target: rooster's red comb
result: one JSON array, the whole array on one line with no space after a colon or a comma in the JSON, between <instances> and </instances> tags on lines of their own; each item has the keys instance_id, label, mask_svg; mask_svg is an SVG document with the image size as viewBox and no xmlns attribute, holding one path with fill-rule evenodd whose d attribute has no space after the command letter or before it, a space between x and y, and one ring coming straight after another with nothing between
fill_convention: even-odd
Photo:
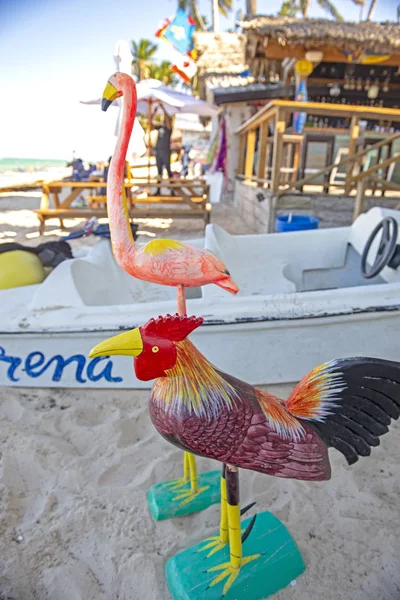
<instances>
[{"instance_id":1,"label":"rooster's red comb","mask_svg":"<svg viewBox=\"0 0 400 600\"><path fill-rule=\"evenodd\" d=\"M173 315L168 314L165 316L160 316L156 319L152 318L144 325L140 329L145 336L153 336L162 337L175 342L183 341L191 332L203 323L203 318L199 317L182 315L177 314Z\"/></svg>"}]
</instances>

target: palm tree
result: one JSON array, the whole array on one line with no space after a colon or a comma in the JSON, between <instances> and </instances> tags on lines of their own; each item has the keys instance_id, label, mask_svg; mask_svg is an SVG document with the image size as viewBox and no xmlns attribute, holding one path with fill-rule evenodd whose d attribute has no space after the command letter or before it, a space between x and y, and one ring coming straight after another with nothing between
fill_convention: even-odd
<instances>
[{"instance_id":1,"label":"palm tree","mask_svg":"<svg viewBox=\"0 0 400 600\"><path fill-rule=\"evenodd\" d=\"M279 14L285 16L294 16L300 13L303 18L308 18L311 0L285 0L280 10ZM338 21L343 21L343 18L331 0L317 0L317 4L324 10L329 13L332 17ZM352 0L353 3L361 7L364 3L364 0Z\"/></svg>"},{"instance_id":2,"label":"palm tree","mask_svg":"<svg viewBox=\"0 0 400 600\"><path fill-rule=\"evenodd\" d=\"M183 9L189 12L192 16L196 22L199 29L206 32L207 28L206 23L204 17L200 13L197 2L197 0L178 0L178 7ZM218 0L218 7L221 14L226 17L228 13L232 8L232 0Z\"/></svg>"},{"instance_id":3,"label":"palm tree","mask_svg":"<svg viewBox=\"0 0 400 600\"><path fill-rule=\"evenodd\" d=\"M292 18L296 17L299 10L299 7L289 0L284 0L284 1L278 14L280 16L292 17Z\"/></svg>"},{"instance_id":4,"label":"palm tree","mask_svg":"<svg viewBox=\"0 0 400 600\"><path fill-rule=\"evenodd\" d=\"M164 84L173 87L177 85L178 79L175 72L173 71L169 62L164 60L159 64L154 64L149 67L149 76L160 81Z\"/></svg>"},{"instance_id":5,"label":"palm tree","mask_svg":"<svg viewBox=\"0 0 400 600\"><path fill-rule=\"evenodd\" d=\"M249 15L256 15L257 13L257 0L246 0L246 14Z\"/></svg>"},{"instance_id":6,"label":"palm tree","mask_svg":"<svg viewBox=\"0 0 400 600\"><path fill-rule=\"evenodd\" d=\"M366 20L369 21L371 20L373 12L374 12L377 2L377 0L371 0L371 3L368 12Z\"/></svg>"},{"instance_id":7,"label":"palm tree","mask_svg":"<svg viewBox=\"0 0 400 600\"><path fill-rule=\"evenodd\" d=\"M132 41L132 54L133 58L132 63L132 72L136 75L139 80L145 79L149 77L150 69L154 63L154 55L157 50L157 45L147 39L140 39L138 42Z\"/></svg>"}]
</instances>

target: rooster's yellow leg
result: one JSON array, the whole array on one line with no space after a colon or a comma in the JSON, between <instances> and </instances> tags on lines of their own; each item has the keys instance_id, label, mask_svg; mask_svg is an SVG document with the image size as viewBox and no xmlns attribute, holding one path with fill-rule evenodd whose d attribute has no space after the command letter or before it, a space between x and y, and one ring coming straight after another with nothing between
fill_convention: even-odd
<instances>
[{"instance_id":1,"label":"rooster's yellow leg","mask_svg":"<svg viewBox=\"0 0 400 600\"><path fill-rule=\"evenodd\" d=\"M198 487L197 472L195 457L192 453L185 452L184 459L184 477L181 481L181 485L174 485L169 489L178 494L172 499L175 501L180 501L181 506L188 504L194 500L198 495L209 489L209 486ZM190 481L190 490L187 486ZM188 481L186 478L188 475Z\"/></svg>"},{"instance_id":2,"label":"rooster's yellow leg","mask_svg":"<svg viewBox=\"0 0 400 600\"><path fill-rule=\"evenodd\" d=\"M238 576L242 567L247 564L259 558L260 554L243 557L242 552L242 547L240 515L238 471L236 467L227 465L226 472L227 508L228 532L229 539L230 561L213 567L208 570L209 573L217 571L222 571L210 582L209 588L226 579L222 594L225 595Z\"/></svg>"},{"instance_id":3,"label":"rooster's yellow leg","mask_svg":"<svg viewBox=\"0 0 400 600\"><path fill-rule=\"evenodd\" d=\"M202 552L209 551L205 558L211 556L226 546L229 541L228 520L228 511L226 501L226 480L225 475L226 469L226 465L223 464L221 478L221 518L219 526L219 534L208 538L204 541L204 545L197 552Z\"/></svg>"},{"instance_id":4,"label":"rooster's yellow leg","mask_svg":"<svg viewBox=\"0 0 400 600\"><path fill-rule=\"evenodd\" d=\"M189 481L190 477L190 458L189 460L190 455L188 452L184 452L184 479L185 483Z\"/></svg>"},{"instance_id":5,"label":"rooster's yellow leg","mask_svg":"<svg viewBox=\"0 0 400 600\"><path fill-rule=\"evenodd\" d=\"M189 470L190 474L190 478L191 490L192 494L196 494L198 491L197 472L195 456L193 454L189 453L188 454Z\"/></svg>"},{"instance_id":6,"label":"rooster's yellow leg","mask_svg":"<svg viewBox=\"0 0 400 600\"><path fill-rule=\"evenodd\" d=\"M190 453L184 452L183 478L176 479L165 483L164 485L170 488L172 492L178 491L187 486L191 479L190 474Z\"/></svg>"},{"instance_id":7,"label":"rooster's yellow leg","mask_svg":"<svg viewBox=\"0 0 400 600\"><path fill-rule=\"evenodd\" d=\"M221 506L220 529L220 543L224 544L228 543L229 539L228 522L227 495L226 474L226 466L224 463L221 478Z\"/></svg>"},{"instance_id":8,"label":"rooster's yellow leg","mask_svg":"<svg viewBox=\"0 0 400 600\"><path fill-rule=\"evenodd\" d=\"M209 550L208 554L205 556L208 558L226 546L229 540L228 524L227 503L226 471L226 466L224 463L222 470L220 486L221 494L221 511L219 535L213 536L204 540L205 544L197 552L203 552Z\"/></svg>"}]
</instances>

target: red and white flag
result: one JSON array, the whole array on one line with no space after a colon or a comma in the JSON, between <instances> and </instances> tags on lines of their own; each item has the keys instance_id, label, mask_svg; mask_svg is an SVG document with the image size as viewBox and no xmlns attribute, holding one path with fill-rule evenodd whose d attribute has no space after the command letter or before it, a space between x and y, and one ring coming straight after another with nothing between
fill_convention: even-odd
<instances>
[{"instance_id":1,"label":"red and white flag","mask_svg":"<svg viewBox=\"0 0 400 600\"><path fill-rule=\"evenodd\" d=\"M171 68L176 73L187 83L190 83L190 80L193 78L197 71L197 67L195 62L190 56L186 55L182 55Z\"/></svg>"}]
</instances>

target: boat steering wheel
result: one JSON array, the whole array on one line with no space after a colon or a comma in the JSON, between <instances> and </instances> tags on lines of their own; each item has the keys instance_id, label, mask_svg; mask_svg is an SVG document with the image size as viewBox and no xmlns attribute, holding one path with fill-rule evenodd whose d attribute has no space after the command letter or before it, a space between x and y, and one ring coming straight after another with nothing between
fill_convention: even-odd
<instances>
[{"instance_id":1,"label":"boat steering wheel","mask_svg":"<svg viewBox=\"0 0 400 600\"><path fill-rule=\"evenodd\" d=\"M398 222L392 217L385 217L374 229L370 235L364 248L361 259L361 272L363 277L369 279L374 277L380 273L386 265L395 269L400 265L400 247L397 243L398 229ZM377 235L382 228L382 234L377 253L373 264L369 270L367 268L367 259L369 251Z\"/></svg>"}]
</instances>

